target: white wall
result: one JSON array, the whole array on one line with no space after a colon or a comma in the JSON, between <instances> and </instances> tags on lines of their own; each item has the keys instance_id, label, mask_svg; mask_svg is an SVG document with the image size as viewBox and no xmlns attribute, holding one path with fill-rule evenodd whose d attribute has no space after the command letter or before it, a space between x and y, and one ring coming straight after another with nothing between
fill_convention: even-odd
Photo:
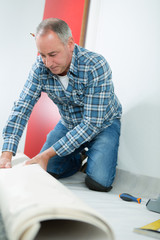
<instances>
[{"instance_id":1,"label":"white wall","mask_svg":"<svg viewBox=\"0 0 160 240\"><path fill-rule=\"evenodd\" d=\"M123 112L118 167L126 170L151 176L160 177L159 171L160 167L160 99L159 91L160 91L160 6L160 0L91 0L89 15L89 19L85 47L89 49L100 53L104 55L108 61L113 71L113 81L115 86L115 90L123 106Z\"/></svg>"},{"instance_id":2,"label":"white wall","mask_svg":"<svg viewBox=\"0 0 160 240\"><path fill-rule=\"evenodd\" d=\"M30 32L35 32L36 27L42 19L43 15L45 0L0 0L0 53L0 114L0 133L1 135L4 126L14 102L18 97L21 90L25 82L32 64L36 58L37 52L34 39L30 34ZM19 146L19 150L23 151L25 136L25 132ZM2 143L2 138L0 135L0 147L1 147Z\"/></svg>"}]
</instances>

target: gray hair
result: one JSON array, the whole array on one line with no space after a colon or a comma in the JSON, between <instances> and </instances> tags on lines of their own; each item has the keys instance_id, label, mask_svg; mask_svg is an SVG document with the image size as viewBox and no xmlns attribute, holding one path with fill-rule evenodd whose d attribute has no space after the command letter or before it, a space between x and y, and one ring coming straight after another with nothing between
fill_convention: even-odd
<instances>
[{"instance_id":1,"label":"gray hair","mask_svg":"<svg viewBox=\"0 0 160 240\"><path fill-rule=\"evenodd\" d=\"M68 42L69 37L73 36L71 30L66 22L60 19L56 18L49 18L44 20L38 25L38 26L36 30L36 36L38 35L42 35L46 34L50 30L56 33L62 42L65 44Z\"/></svg>"}]
</instances>

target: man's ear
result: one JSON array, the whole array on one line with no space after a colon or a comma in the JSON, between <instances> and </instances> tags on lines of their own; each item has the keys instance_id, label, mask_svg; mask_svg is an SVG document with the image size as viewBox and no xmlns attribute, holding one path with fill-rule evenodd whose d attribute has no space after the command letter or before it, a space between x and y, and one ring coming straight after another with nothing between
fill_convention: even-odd
<instances>
[{"instance_id":1,"label":"man's ear","mask_svg":"<svg viewBox=\"0 0 160 240\"><path fill-rule=\"evenodd\" d=\"M73 37L69 37L68 41L68 45L71 51L75 50L74 49L74 45L75 45Z\"/></svg>"}]
</instances>

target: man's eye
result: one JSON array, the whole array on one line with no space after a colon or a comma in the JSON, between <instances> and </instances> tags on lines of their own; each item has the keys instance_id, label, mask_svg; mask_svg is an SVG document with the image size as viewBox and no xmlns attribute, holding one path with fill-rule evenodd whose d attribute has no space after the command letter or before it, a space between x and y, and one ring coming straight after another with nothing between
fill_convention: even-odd
<instances>
[{"instance_id":1,"label":"man's eye","mask_svg":"<svg viewBox=\"0 0 160 240\"><path fill-rule=\"evenodd\" d=\"M56 54L52 54L49 56L53 57L57 55Z\"/></svg>"}]
</instances>

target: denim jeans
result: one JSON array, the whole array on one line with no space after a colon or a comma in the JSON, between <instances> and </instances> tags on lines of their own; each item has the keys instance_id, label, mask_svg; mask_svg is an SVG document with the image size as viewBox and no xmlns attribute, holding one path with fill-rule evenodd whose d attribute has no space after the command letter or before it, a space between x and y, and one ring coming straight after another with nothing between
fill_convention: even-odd
<instances>
[{"instance_id":1,"label":"denim jeans","mask_svg":"<svg viewBox=\"0 0 160 240\"><path fill-rule=\"evenodd\" d=\"M87 147L89 151L85 152L88 157L87 163L86 174L92 179L98 183L105 187L109 187L113 182L115 177L117 161L118 150L119 144L120 130L121 124L119 119L115 119L111 125L99 133L95 138L88 142L82 145L72 153L64 157L60 157L57 155L51 158L48 163L47 170L49 173L54 174L58 176L58 178L62 178L70 176L77 172L81 166L81 156L80 152ZM55 128L47 135L47 139L41 151L42 152L50 147L67 133L68 129L59 121Z\"/></svg>"}]
</instances>

